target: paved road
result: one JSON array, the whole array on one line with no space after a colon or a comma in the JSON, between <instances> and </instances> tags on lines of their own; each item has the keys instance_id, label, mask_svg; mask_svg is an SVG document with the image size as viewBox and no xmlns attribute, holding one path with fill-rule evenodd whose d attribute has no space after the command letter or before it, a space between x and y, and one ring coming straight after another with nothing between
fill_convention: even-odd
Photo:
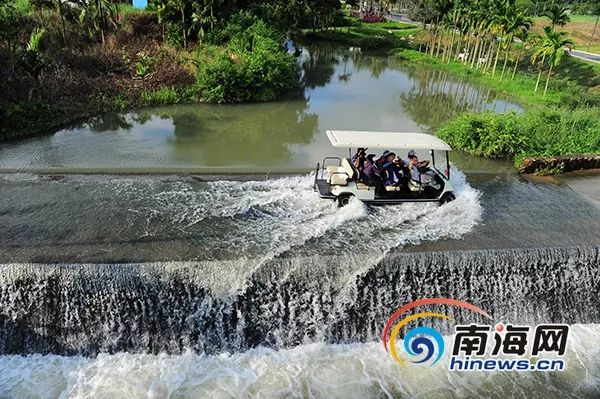
<instances>
[{"instance_id":1,"label":"paved road","mask_svg":"<svg viewBox=\"0 0 600 399\"><path fill-rule=\"evenodd\" d=\"M572 56L586 60L594 62L600 63L600 54L596 54L585 52L584 51L572 50L571 53Z\"/></svg>"},{"instance_id":2,"label":"paved road","mask_svg":"<svg viewBox=\"0 0 600 399\"><path fill-rule=\"evenodd\" d=\"M413 25L419 25L419 23L414 21L409 20L405 15L395 13L391 13L389 17L391 19L400 22Z\"/></svg>"}]
</instances>

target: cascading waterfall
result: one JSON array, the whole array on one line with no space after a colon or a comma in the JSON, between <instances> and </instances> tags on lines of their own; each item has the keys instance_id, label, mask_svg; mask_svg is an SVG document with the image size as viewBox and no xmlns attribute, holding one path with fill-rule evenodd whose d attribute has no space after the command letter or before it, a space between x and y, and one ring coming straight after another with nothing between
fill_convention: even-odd
<instances>
[{"instance_id":1,"label":"cascading waterfall","mask_svg":"<svg viewBox=\"0 0 600 399\"><path fill-rule=\"evenodd\" d=\"M100 352L181 353L189 349L202 353L240 352L260 345L278 349L316 342L343 343L377 341L387 317L398 307L415 299L430 296L452 297L476 303L491 313L498 321L522 323L549 322L574 323L600 323L600 292L597 287L600 282L600 253L598 248L546 248L541 249L392 254L352 281L352 298L338 279L347 280L343 272L336 273L336 266L351 260L343 257L312 256L304 258L282 257L271 260L253 275L243 291L228 295L216 295L202 285L202 276L193 263L179 264L103 265L3 265L0 280L0 353L32 353L81 354L92 355ZM458 312L454 317L460 322L462 315Z\"/></svg>"},{"instance_id":2,"label":"cascading waterfall","mask_svg":"<svg viewBox=\"0 0 600 399\"><path fill-rule=\"evenodd\" d=\"M457 200L441 208L434 204L407 204L400 207L367 208L357 201L344 208L318 199L310 189L310 176L238 183L218 182L196 184L140 180L93 183L44 182L45 197L34 194L42 182L10 181L0 204L5 241L0 249L10 261L0 264L0 397L134 397L345 396L501 397L500 392L518 396L532 389L548 398L569 391L576 397L598 397L600 364L594 342L600 339L599 281L600 248L593 236L598 230L595 209L560 188L548 188L522 183L493 182L483 195L465 183L464 176L457 172ZM396 308L415 299L433 296L451 297L472 302L492 314L495 322L535 324L541 322L580 323L572 328L567 356L569 371L549 378L535 374L450 373L442 367L400 370L381 348L380 335L385 321ZM514 227L533 210L523 207L532 195L537 197L539 212L530 217L542 219L541 239ZM80 262L49 263L46 258L60 258L82 250ZM476 322L472 314L445 308L457 322ZM491 231L502 240L496 245L479 236ZM96 230L80 229L77 223L92 223L87 214L93 214ZM172 260L171 253L184 253L189 260ZM60 198L80 198L62 208ZM137 262L134 248L145 251ZM555 215L574 210L559 221ZM449 335L448 325L435 325ZM134 253L134 261L123 256Z\"/></svg>"}]
</instances>

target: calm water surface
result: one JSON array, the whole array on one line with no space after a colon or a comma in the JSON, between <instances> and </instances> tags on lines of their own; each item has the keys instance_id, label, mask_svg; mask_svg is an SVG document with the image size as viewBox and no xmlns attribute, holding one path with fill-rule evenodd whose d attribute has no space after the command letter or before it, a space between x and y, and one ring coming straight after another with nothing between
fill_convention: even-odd
<instances>
[{"instance_id":1,"label":"calm water surface","mask_svg":"<svg viewBox=\"0 0 600 399\"><path fill-rule=\"evenodd\" d=\"M303 49L300 59L303 69L302 81L304 89L301 94L283 101L263 104L225 105L181 105L150 108L123 114L102 115L74 128L61 130L55 134L0 146L0 171L55 172L216 172L307 172L326 155L345 155L345 149L333 149L326 138L325 129L336 129L386 131L429 131L456 114L469 111L493 110L499 112L521 110L519 106L498 96L493 90L478 87L439 71L411 67L383 56L356 53L343 48L320 47ZM455 153L453 158L460 168L469 171L505 171L511 169L511 163L486 160Z\"/></svg>"}]
</instances>

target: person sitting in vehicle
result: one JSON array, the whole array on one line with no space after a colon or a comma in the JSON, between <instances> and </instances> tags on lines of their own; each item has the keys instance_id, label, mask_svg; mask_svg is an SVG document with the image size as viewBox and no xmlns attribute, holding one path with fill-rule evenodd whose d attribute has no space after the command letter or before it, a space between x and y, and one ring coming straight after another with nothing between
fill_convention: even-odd
<instances>
[{"instance_id":1,"label":"person sitting in vehicle","mask_svg":"<svg viewBox=\"0 0 600 399\"><path fill-rule=\"evenodd\" d=\"M410 174L410 182L414 188L420 188L422 181L422 173L429 165L429 161L425 160L420 162L417 155L413 149L408 152L408 167Z\"/></svg>"},{"instance_id":2,"label":"person sitting in vehicle","mask_svg":"<svg viewBox=\"0 0 600 399\"><path fill-rule=\"evenodd\" d=\"M391 177L389 180L389 184L385 185L404 186L407 184L409 173L408 167L404 161L398 156L392 161L390 169L391 173Z\"/></svg>"},{"instance_id":3,"label":"person sitting in vehicle","mask_svg":"<svg viewBox=\"0 0 600 399\"><path fill-rule=\"evenodd\" d=\"M391 152L387 155L387 160L383 167L384 175L382 176L386 186L395 185L397 180L396 175L397 170L399 166L396 160L400 158L398 158L395 153Z\"/></svg>"},{"instance_id":4,"label":"person sitting in vehicle","mask_svg":"<svg viewBox=\"0 0 600 399\"><path fill-rule=\"evenodd\" d=\"M374 160L375 154L369 154L366 158L363 170L361 174L361 180L367 185L375 187L375 192L379 194L385 192L385 188L381 179L376 165L376 161Z\"/></svg>"},{"instance_id":5,"label":"person sitting in vehicle","mask_svg":"<svg viewBox=\"0 0 600 399\"><path fill-rule=\"evenodd\" d=\"M358 148L356 153L352 156L351 161L354 165L358 158L362 156L364 159L366 156L366 152L368 148Z\"/></svg>"},{"instance_id":6,"label":"person sitting in vehicle","mask_svg":"<svg viewBox=\"0 0 600 399\"><path fill-rule=\"evenodd\" d=\"M360 174L362 180L365 184L370 185L375 185L377 178L375 168L375 164L374 160L375 154L369 154L365 159L363 169Z\"/></svg>"},{"instance_id":7,"label":"person sitting in vehicle","mask_svg":"<svg viewBox=\"0 0 600 399\"><path fill-rule=\"evenodd\" d=\"M351 159L354 166L359 172L362 172L364 168L366 159L366 149L360 148L359 148L356 153Z\"/></svg>"},{"instance_id":8,"label":"person sitting in vehicle","mask_svg":"<svg viewBox=\"0 0 600 399\"><path fill-rule=\"evenodd\" d=\"M375 167L381 171L384 169L384 165L390 161L391 161L390 157L390 154L394 154L389 151L390 150L385 150L381 156L375 161Z\"/></svg>"}]
</instances>

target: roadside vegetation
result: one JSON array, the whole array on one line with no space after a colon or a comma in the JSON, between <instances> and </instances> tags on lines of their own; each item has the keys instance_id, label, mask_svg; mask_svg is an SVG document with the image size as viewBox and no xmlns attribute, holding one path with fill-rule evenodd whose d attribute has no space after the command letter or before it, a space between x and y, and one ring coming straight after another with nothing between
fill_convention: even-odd
<instances>
[{"instance_id":1,"label":"roadside vegetation","mask_svg":"<svg viewBox=\"0 0 600 399\"><path fill-rule=\"evenodd\" d=\"M422 29L414 25L402 23L394 21L371 23L366 23L354 18L349 18L347 26L343 26L324 29L307 29L299 35L299 39L303 42L312 41L324 41L337 43L353 47L359 47L365 50L389 50L397 48L408 48L411 42L415 41L415 37Z\"/></svg>"},{"instance_id":2,"label":"roadside vegetation","mask_svg":"<svg viewBox=\"0 0 600 399\"><path fill-rule=\"evenodd\" d=\"M293 55L283 46L287 32L338 24L345 19L337 0L308 0L299 5L282 0L235 2L220 0L154 0L147 10L139 10L115 0L82 1L0 0L0 140L30 136L108 111L120 111L131 107L184 102L245 102L272 101L299 87L299 71Z\"/></svg>"},{"instance_id":3,"label":"roadside vegetation","mask_svg":"<svg viewBox=\"0 0 600 399\"><path fill-rule=\"evenodd\" d=\"M423 24L423 30L417 37L417 43L410 49L395 50L395 56L409 62L426 65L451 72L510 95L525 106L524 114L509 113L505 114L488 113L463 115L439 129L438 134L456 148L486 157L514 159L517 168L525 158L583 154L600 154L600 68L596 65L570 57L570 51L576 44L569 34L573 29L566 32L562 29L572 22L570 10L574 6L555 1L526 2L479 0L462 1L454 0L420 0L409 4L409 17ZM600 13L600 9L590 6L590 13ZM550 171L540 171L546 173L564 170L560 166Z\"/></svg>"}]
</instances>

